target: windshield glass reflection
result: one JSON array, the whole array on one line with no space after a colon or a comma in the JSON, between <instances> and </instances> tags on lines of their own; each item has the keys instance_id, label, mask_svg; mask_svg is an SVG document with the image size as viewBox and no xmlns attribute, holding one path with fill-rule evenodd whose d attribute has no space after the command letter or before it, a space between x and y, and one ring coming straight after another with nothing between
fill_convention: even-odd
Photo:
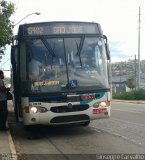
<instances>
[{"instance_id":1,"label":"windshield glass reflection","mask_svg":"<svg viewBox=\"0 0 145 160\"><path fill-rule=\"evenodd\" d=\"M65 38L46 38L42 37L39 39L33 39L25 41L25 47L22 47L26 50L27 56L27 64L26 69L27 75L24 79L28 80L29 84L31 81L31 92L57 92L55 91L61 92L71 90L90 90L102 88L108 88L107 69L107 61L104 42L102 38L90 37Z\"/></svg>"}]
</instances>

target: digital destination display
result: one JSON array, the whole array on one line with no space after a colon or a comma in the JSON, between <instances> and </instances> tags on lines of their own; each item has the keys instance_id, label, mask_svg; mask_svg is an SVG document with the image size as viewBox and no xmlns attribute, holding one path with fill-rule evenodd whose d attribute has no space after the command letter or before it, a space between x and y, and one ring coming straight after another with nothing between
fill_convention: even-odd
<instances>
[{"instance_id":1,"label":"digital destination display","mask_svg":"<svg viewBox=\"0 0 145 160\"><path fill-rule=\"evenodd\" d=\"M41 35L47 35L64 34L95 34L101 34L100 31L100 26L96 23L54 23L56 22L52 23L53 22L49 23L42 23L28 24L23 26L23 35Z\"/></svg>"}]
</instances>

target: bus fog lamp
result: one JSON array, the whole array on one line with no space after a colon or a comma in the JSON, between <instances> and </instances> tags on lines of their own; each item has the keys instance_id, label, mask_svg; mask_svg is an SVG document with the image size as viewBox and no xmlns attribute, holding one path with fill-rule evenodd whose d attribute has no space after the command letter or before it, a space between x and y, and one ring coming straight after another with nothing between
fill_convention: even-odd
<instances>
[{"instance_id":1,"label":"bus fog lamp","mask_svg":"<svg viewBox=\"0 0 145 160\"><path fill-rule=\"evenodd\" d=\"M40 113L43 113L47 112L47 108L43 107L40 107L39 110Z\"/></svg>"},{"instance_id":2,"label":"bus fog lamp","mask_svg":"<svg viewBox=\"0 0 145 160\"><path fill-rule=\"evenodd\" d=\"M99 103L97 102L93 104L94 109L95 108L98 108L99 107Z\"/></svg>"},{"instance_id":3,"label":"bus fog lamp","mask_svg":"<svg viewBox=\"0 0 145 160\"><path fill-rule=\"evenodd\" d=\"M31 121L35 122L37 120L34 118L32 118Z\"/></svg>"},{"instance_id":4,"label":"bus fog lamp","mask_svg":"<svg viewBox=\"0 0 145 160\"><path fill-rule=\"evenodd\" d=\"M35 107L31 107L30 110L31 113L36 113L37 112L37 108Z\"/></svg>"}]
</instances>

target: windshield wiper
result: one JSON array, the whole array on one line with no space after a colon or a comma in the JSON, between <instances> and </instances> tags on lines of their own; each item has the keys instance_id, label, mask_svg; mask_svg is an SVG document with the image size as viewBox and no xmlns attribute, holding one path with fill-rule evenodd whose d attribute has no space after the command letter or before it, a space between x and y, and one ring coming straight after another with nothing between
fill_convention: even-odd
<instances>
[{"instance_id":1,"label":"windshield wiper","mask_svg":"<svg viewBox=\"0 0 145 160\"><path fill-rule=\"evenodd\" d=\"M51 56L54 57L56 56L53 49L51 47L47 41L44 37L41 37L41 40L48 51Z\"/></svg>"},{"instance_id":2,"label":"windshield wiper","mask_svg":"<svg viewBox=\"0 0 145 160\"><path fill-rule=\"evenodd\" d=\"M84 34L81 38L79 46L78 47L78 43L76 41L77 50L77 54L79 57L79 59L81 67L82 67L81 55L80 57L83 46L85 38L85 36Z\"/></svg>"}]
</instances>

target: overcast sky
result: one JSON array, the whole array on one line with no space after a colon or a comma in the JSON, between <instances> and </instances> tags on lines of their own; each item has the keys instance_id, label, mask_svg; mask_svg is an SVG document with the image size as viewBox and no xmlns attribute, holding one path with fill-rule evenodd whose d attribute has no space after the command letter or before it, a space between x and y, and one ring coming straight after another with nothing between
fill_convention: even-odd
<instances>
[{"instance_id":1,"label":"overcast sky","mask_svg":"<svg viewBox=\"0 0 145 160\"><path fill-rule=\"evenodd\" d=\"M14 15L12 16L11 20L15 23L19 22L22 19L29 14L35 12L39 12L42 14L38 16L36 15L32 15L23 20L20 24L33 22L50 21L82 21L97 22L101 24L104 33L108 38L111 52L112 62L117 61L123 61L127 59L132 58L136 55L138 56L138 29L139 5L141 9L141 42L140 55L141 59L145 59L145 44L144 46L145 38L145 0L8 0L15 3L16 11ZM18 25L14 28L14 32L16 35Z\"/></svg>"}]
</instances>

